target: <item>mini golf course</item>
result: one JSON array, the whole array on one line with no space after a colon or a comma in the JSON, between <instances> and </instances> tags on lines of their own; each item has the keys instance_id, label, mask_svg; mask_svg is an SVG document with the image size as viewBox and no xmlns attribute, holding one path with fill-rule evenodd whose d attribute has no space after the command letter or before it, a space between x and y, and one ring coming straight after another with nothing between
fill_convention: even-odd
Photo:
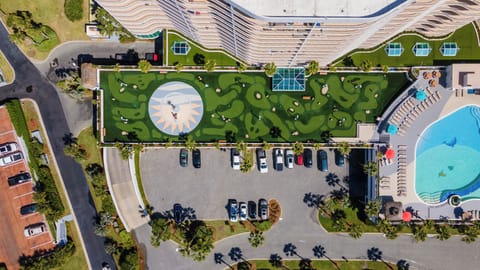
<instances>
[{"instance_id":1,"label":"mini golf course","mask_svg":"<svg viewBox=\"0 0 480 270\"><path fill-rule=\"evenodd\" d=\"M351 73L338 73L310 76L306 82L306 90L299 92L271 92L271 80L262 73L215 72L211 73L185 72L178 73L172 72L162 74L157 72L142 73L137 71L100 71L100 86L103 90L103 142L166 142L170 137L173 141L184 140L187 134L198 142L235 141L259 142L265 140L272 142L321 141L321 134L328 130L335 137L356 137L356 123L361 122L374 122L384 109L408 84L404 73L379 74ZM175 91L185 88L185 83L196 91L202 100L195 99L195 105L188 99L178 98L182 96L198 96ZM160 89L166 89L172 93L159 94ZM202 105L204 109L198 109L198 104ZM179 87L171 85L184 85Z\"/></svg>"}]
</instances>

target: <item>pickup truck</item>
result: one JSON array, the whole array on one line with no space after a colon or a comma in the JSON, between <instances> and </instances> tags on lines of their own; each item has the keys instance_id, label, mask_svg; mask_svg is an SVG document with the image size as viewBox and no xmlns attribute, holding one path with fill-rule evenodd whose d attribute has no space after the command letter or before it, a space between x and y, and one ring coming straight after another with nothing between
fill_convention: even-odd
<instances>
[{"instance_id":1,"label":"pickup truck","mask_svg":"<svg viewBox=\"0 0 480 270\"><path fill-rule=\"evenodd\" d=\"M267 173L268 171L268 166L267 162L266 153L263 149L258 149L256 150L257 154L257 159L258 167L261 173Z\"/></svg>"}]
</instances>

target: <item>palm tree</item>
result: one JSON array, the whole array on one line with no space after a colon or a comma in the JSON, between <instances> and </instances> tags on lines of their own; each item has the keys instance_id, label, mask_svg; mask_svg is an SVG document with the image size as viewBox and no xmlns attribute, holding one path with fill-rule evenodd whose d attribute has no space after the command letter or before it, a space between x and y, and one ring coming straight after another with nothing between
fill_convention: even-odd
<instances>
[{"instance_id":1,"label":"palm tree","mask_svg":"<svg viewBox=\"0 0 480 270\"><path fill-rule=\"evenodd\" d=\"M293 152L297 155L301 155L303 153L304 149L303 143L298 141L293 145Z\"/></svg>"},{"instance_id":2,"label":"palm tree","mask_svg":"<svg viewBox=\"0 0 480 270\"><path fill-rule=\"evenodd\" d=\"M314 143L313 146L314 150L316 151L320 149L321 148L321 144L319 143Z\"/></svg>"},{"instance_id":3,"label":"palm tree","mask_svg":"<svg viewBox=\"0 0 480 270\"><path fill-rule=\"evenodd\" d=\"M363 233L363 229L361 225L357 223L354 223L350 226L349 230L349 234L352 238L357 239L361 237Z\"/></svg>"},{"instance_id":4,"label":"palm tree","mask_svg":"<svg viewBox=\"0 0 480 270\"><path fill-rule=\"evenodd\" d=\"M417 225L419 226L415 226L413 232L413 237L416 242L423 241L427 240L426 239L427 234L427 230L426 226L422 225Z\"/></svg>"},{"instance_id":5,"label":"palm tree","mask_svg":"<svg viewBox=\"0 0 480 270\"><path fill-rule=\"evenodd\" d=\"M256 248L257 247L261 246L264 244L265 238L262 231L255 230L254 232L250 232L249 238L248 239L251 245Z\"/></svg>"},{"instance_id":6,"label":"palm tree","mask_svg":"<svg viewBox=\"0 0 480 270\"><path fill-rule=\"evenodd\" d=\"M185 148L186 146L187 150L192 151L196 149L196 141L191 138L193 137L189 136L188 136L186 141L185 142Z\"/></svg>"},{"instance_id":7,"label":"palm tree","mask_svg":"<svg viewBox=\"0 0 480 270\"><path fill-rule=\"evenodd\" d=\"M340 269L339 268L336 262L334 262L331 258L326 255L326 252L324 247L320 245L315 245L312 250L315 257L319 258L319 259L324 257L328 259L334 266L336 269Z\"/></svg>"},{"instance_id":8,"label":"palm tree","mask_svg":"<svg viewBox=\"0 0 480 270\"><path fill-rule=\"evenodd\" d=\"M307 258L304 258L300 260L299 265L300 270L313 270L312 266L312 262L311 260Z\"/></svg>"},{"instance_id":9,"label":"palm tree","mask_svg":"<svg viewBox=\"0 0 480 270\"><path fill-rule=\"evenodd\" d=\"M369 176L373 176L377 175L379 169L378 168L378 163L376 162L369 162L366 164L364 164L363 171L364 169L364 173L368 174Z\"/></svg>"},{"instance_id":10,"label":"palm tree","mask_svg":"<svg viewBox=\"0 0 480 270\"><path fill-rule=\"evenodd\" d=\"M442 241L449 239L451 236L451 231L449 226L447 225L441 225L437 227L437 234L438 232L437 239L438 239Z\"/></svg>"},{"instance_id":11,"label":"palm tree","mask_svg":"<svg viewBox=\"0 0 480 270\"><path fill-rule=\"evenodd\" d=\"M369 72L371 70L372 66L372 62L369 60L367 59L363 61L360 65L361 70L365 72Z\"/></svg>"},{"instance_id":12,"label":"palm tree","mask_svg":"<svg viewBox=\"0 0 480 270\"><path fill-rule=\"evenodd\" d=\"M283 250L286 256L291 256L298 255L296 251L296 247L297 248L294 244L291 243L289 243L285 245Z\"/></svg>"},{"instance_id":13,"label":"palm tree","mask_svg":"<svg viewBox=\"0 0 480 270\"><path fill-rule=\"evenodd\" d=\"M397 270L409 270L409 263L407 261L403 260L399 260L397 263Z\"/></svg>"},{"instance_id":14,"label":"palm tree","mask_svg":"<svg viewBox=\"0 0 480 270\"><path fill-rule=\"evenodd\" d=\"M378 216L378 214L380 210L380 202L377 200L373 201L369 201L365 206L365 208L364 210L365 214L369 217L374 217Z\"/></svg>"},{"instance_id":15,"label":"palm tree","mask_svg":"<svg viewBox=\"0 0 480 270\"><path fill-rule=\"evenodd\" d=\"M148 61L144 59L143 59L138 62L138 68L139 68L141 72L146 73L148 73L150 70L152 66L152 64Z\"/></svg>"},{"instance_id":16,"label":"palm tree","mask_svg":"<svg viewBox=\"0 0 480 270\"><path fill-rule=\"evenodd\" d=\"M282 257L277 254L271 254L270 257L269 262L272 266L273 267L278 268L282 267Z\"/></svg>"},{"instance_id":17,"label":"palm tree","mask_svg":"<svg viewBox=\"0 0 480 270\"><path fill-rule=\"evenodd\" d=\"M319 69L319 63L316 61L310 61L306 69L305 70L305 74L307 77L315 74L318 73Z\"/></svg>"},{"instance_id":18,"label":"palm tree","mask_svg":"<svg viewBox=\"0 0 480 270\"><path fill-rule=\"evenodd\" d=\"M384 73L388 73L389 71L389 66L387 65L381 65L381 68Z\"/></svg>"},{"instance_id":19,"label":"palm tree","mask_svg":"<svg viewBox=\"0 0 480 270\"><path fill-rule=\"evenodd\" d=\"M178 62L175 66L175 69L178 74L183 68L183 64L179 63Z\"/></svg>"},{"instance_id":20,"label":"palm tree","mask_svg":"<svg viewBox=\"0 0 480 270\"><path fill-rule=\"evenodd\" d=\"M208 59L210 60L207 60L204 66L206 71L208 72L212 72L214 70L216 65L216 61L212 59Z\"/></svg>"},{"instance_id":21,"label":"palm tree","mask_svg":"<svg viewBox=\"0 0 480 270\"><path fill-rule=\"evenodd\" d=\"M464 235L461 240L467 243L471 243L475 241L478 236L478 230L474 227L465 225L463 232Z\"/></svg>"},{"instance_id":22,"label":"palm tree","mask_svg":"<svg viewBox=\"0 0 480 270\"><path fill-rule=\"evenodd\" d=\"M266 141L264 140L262 144L262 149L266 151L271 149L271 145Z\"/></svg>"},{"instance_id":23,"label":"palm tree","mask_svg":"<svg viewBox=\"0 0 480 270\"><path fill-rule=\"evenodd\" d=\"M241 63L237 66L237 70L239 74L240 73L244 72L247 68L247 66L242 63Z\"/></svg>"},{"instance_id":24,"label":"palm tree","mask_svg":"<svg viewBox=\"0 0 480 270\"><path fill-rule=\"evenodd\" d=\"M265 73L268 77L272 77L277 71L277 67L276 67L275 63L271 62L272 63L267 63L264 68L265 69Z\"/></svg>"},{"instance_id":25,"label":"palm tree","mask_svg":"<svg viewBox=\"0 0 480 270\"><path fill-rule=\"evenodd\" d=\"M325 211L331 215L331 213L335 210L336 206L336 202L332 199L330 199L325 202L324 207Z\"/></svg>"},{"instance_id":26,"label":"palm tree","mask_svg":"<svg viewBox=\"0 0 480 270\"><path fill-rule=\"evenodd\" d=\"M388 263L383 260L382 255L382 251L375 247L373 247L367 250L367 256L369 260L374 261L374 262L379 260L383 262L389 269L394 269Z\"/></svg>"},{"instance_id":27,"label":"palm tree","mask_svg":"<svg viewBox=\"0 0 480 270\"><path fill-rule=\"evenodd\" d=\"M118 63L116 63L113 69L115 72L119 73L120 71L120 64Z\"/></svg>"},{"instance_id":28,"label":"palm tree","mask_svg":"<svg viewBox=\"0 0 480 270\"><path fill-rule=\"evenodd\" d=\"M351 151L350 144L347 142L341 142L337 144L337 148L340 153L340 154L344 155L348 155Z\"/></svg>"},{"instance_id":29,"label":"palm tree","mask_svg":"<svg viewBox=\"0 0 480 270\"><path fill-rule=\"evenodd\" d=\"M165 218L156 218L152 220L151 219L150 225L152 230L151 234L150 241L153 247L158 247L162 241L166 241L170 239L171 235L170 224L171 226L171 221Z\"/></svg>"}]
</instances>

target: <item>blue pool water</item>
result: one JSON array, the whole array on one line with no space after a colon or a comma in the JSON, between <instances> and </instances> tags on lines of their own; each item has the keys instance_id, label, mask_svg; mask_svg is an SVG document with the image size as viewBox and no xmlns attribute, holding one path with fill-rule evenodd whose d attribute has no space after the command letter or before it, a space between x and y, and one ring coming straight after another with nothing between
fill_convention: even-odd
<instances>
[{"instance_id":1,"label":"blue pool water","mask_svg":"<svg viewBox=\"0 0 480 270\"><path fill-rule=\"evenodd\" d=\"M443 118L429 126L421 135L417 141L416 156L416 172L415 187L417 195L426 203L436 204L447 200L450 195L457 194L462 197L462 201L470 199L480 199L480 166L477 165L480 158L480 107L471 105L464 107Z\"/></svg>"}]
</instances>

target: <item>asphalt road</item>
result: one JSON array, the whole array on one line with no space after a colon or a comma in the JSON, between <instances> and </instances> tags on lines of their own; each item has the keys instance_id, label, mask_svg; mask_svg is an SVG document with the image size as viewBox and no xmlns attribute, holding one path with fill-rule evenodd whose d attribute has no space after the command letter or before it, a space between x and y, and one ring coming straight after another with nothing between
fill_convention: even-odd
<instances>
[{"instance_id":1,"label":"asphalt road","mask_svg":"<svg viewBox=\"0 0 480 270\"><path fill-rule=\"evenodd\" d=\"M92 225L96 212L81 166L71 158L66 156L63 151L64 144L62 138L70 132L60 100L56 89L50 83L22 53L16 46L9 41L8 33L3 25L0 22L0 48L13 67L16 73L16 78L13 84L5 86L0 88L0 100L4 100L10 98L30 98L36 101L40 109L41 115L62 175L80 230L81 235L83 238L91 266L95 269L99 268L102 262L109 262L110 265L114 265L112 257L104 252L104 237L99 237L94 234ZM27 88L32 85L32 91L28 93Z\"/></svg>"}]
</instances>

